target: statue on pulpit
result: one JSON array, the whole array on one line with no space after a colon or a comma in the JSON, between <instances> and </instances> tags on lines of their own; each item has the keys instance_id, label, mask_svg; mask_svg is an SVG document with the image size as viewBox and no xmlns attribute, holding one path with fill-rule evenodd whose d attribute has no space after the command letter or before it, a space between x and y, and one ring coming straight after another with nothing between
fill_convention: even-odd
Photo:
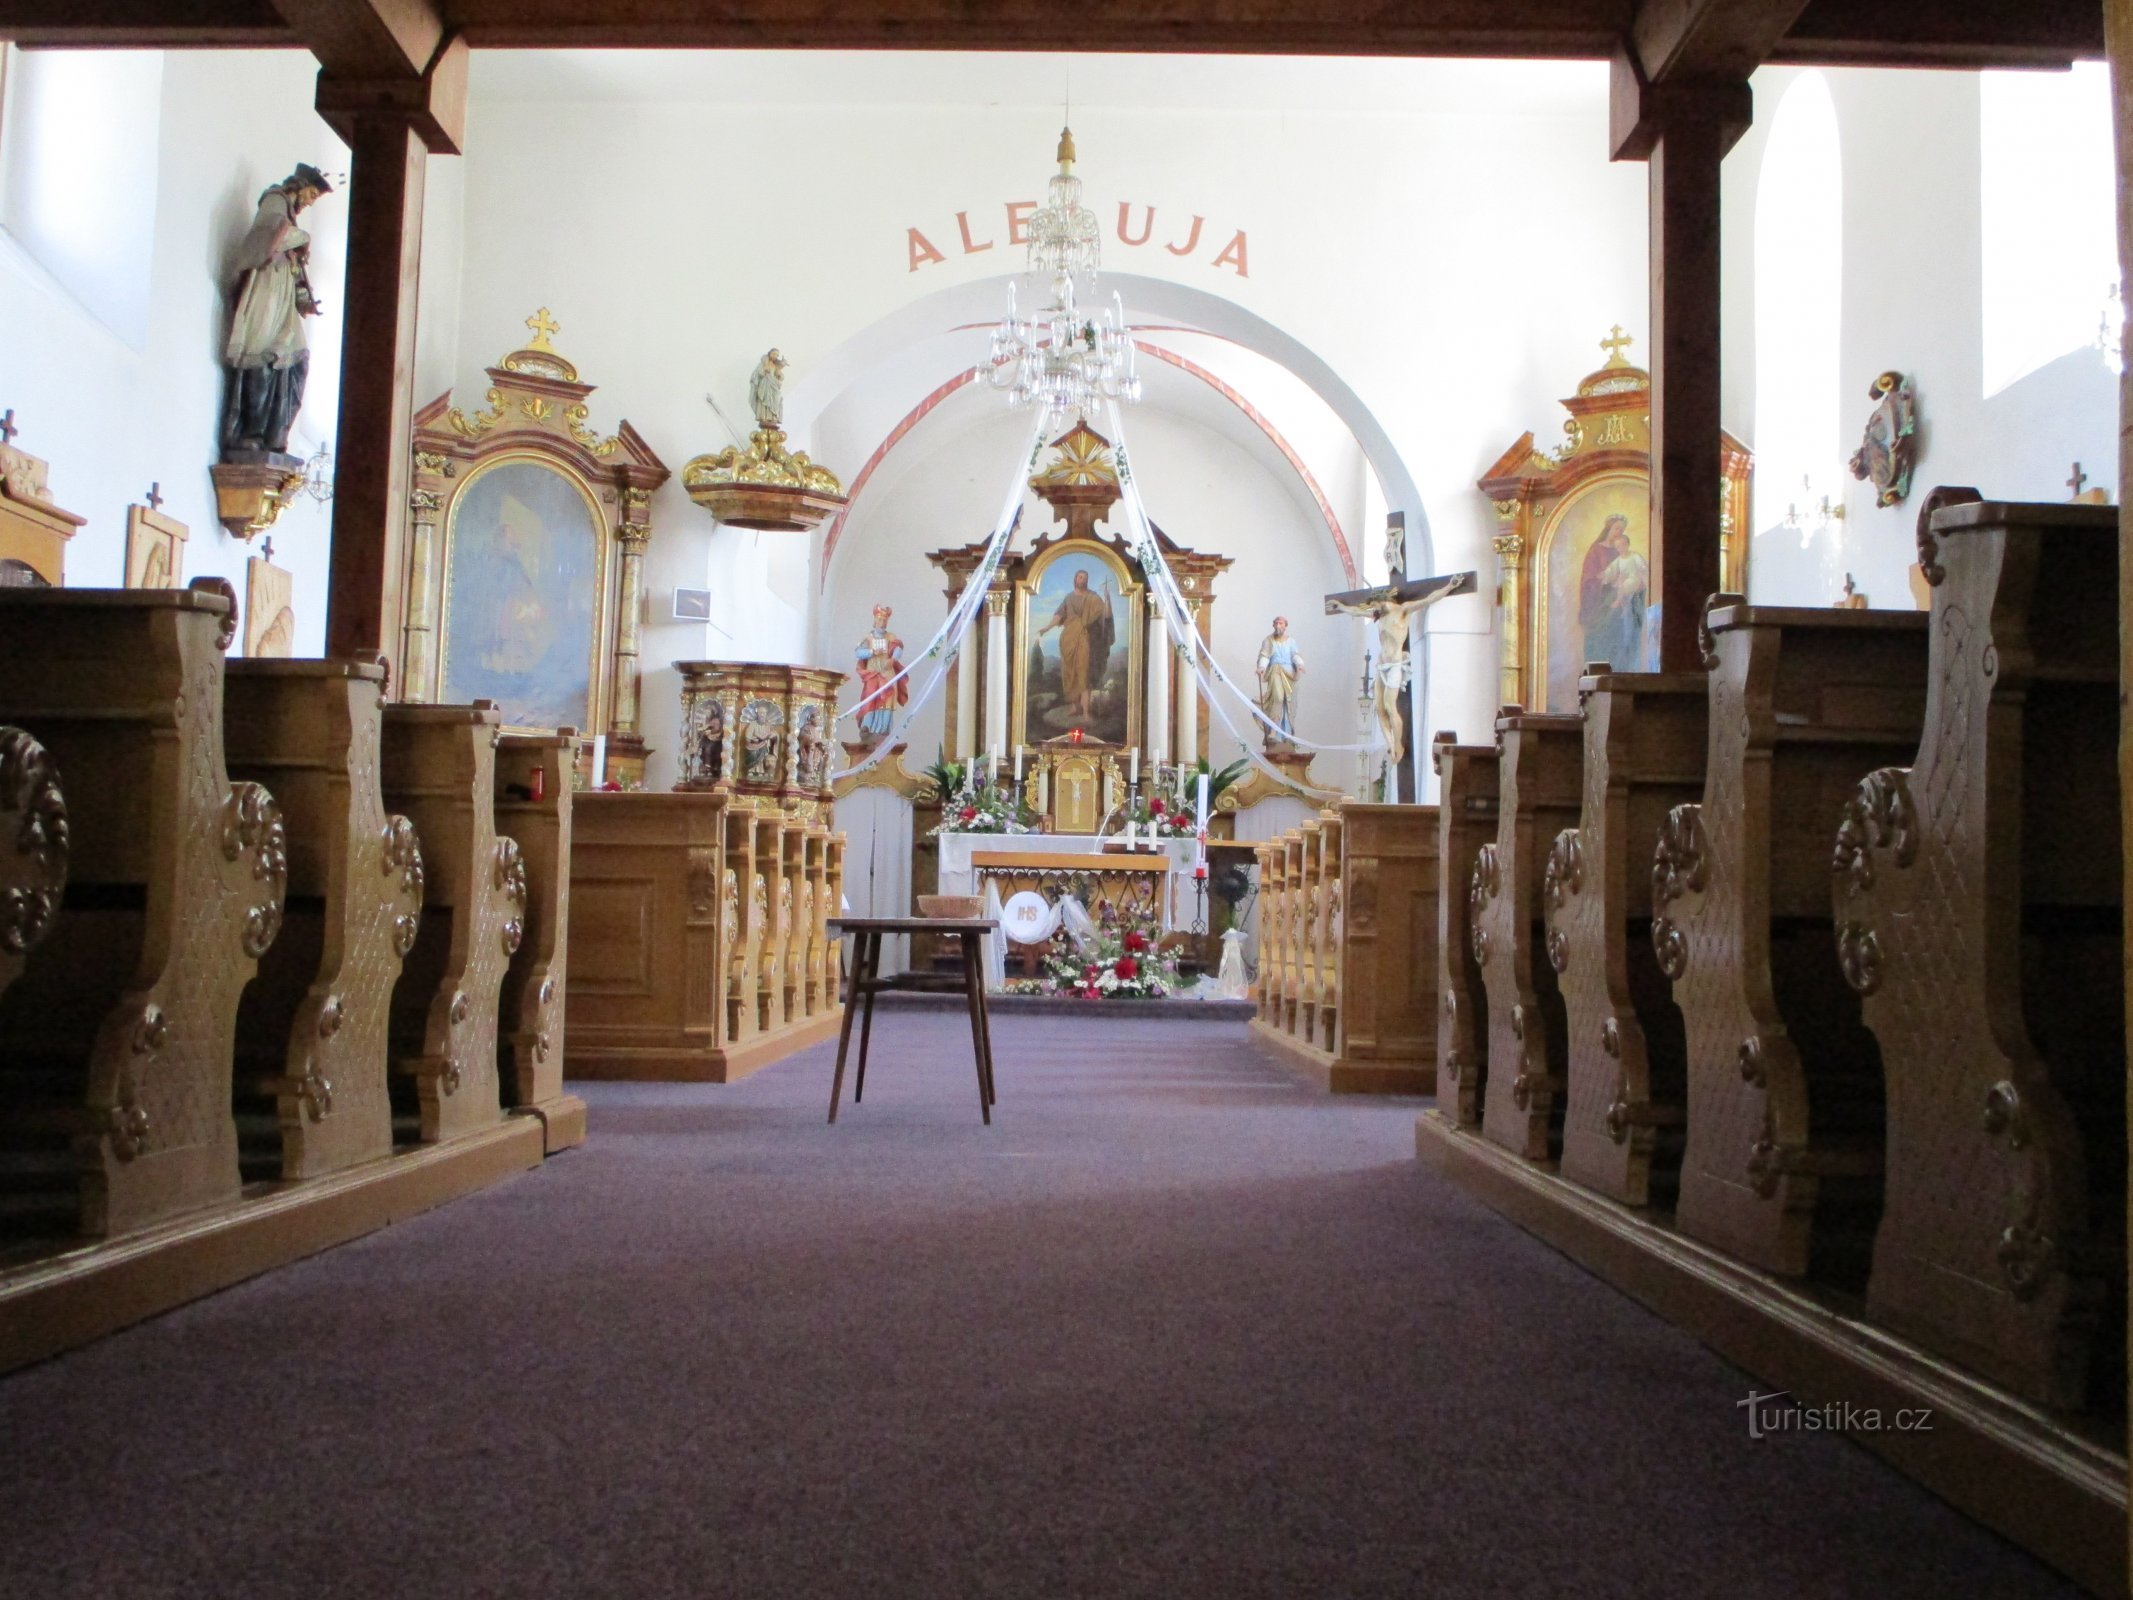
<instances>
[{"instance_id":1,"label":"statue on pulpit","mask_svg":"<svg viewBox=\"0 0 2133 1600\"><path fill-rule=\"evenodd\" d=\"M320 312L307 276L310 237L297 223L298 214L333 187L318 169L300 162L290 176L261 193L253 223L238 249L235 303L224 351L229 386L220 430L224 450L285 453L292 424L300 408L308 374L308 343L303 320Z\"/></svg>"},{"instance_id":2,"label":"statue on pulpit","mask_svg":"<svg viewBox=\"0 0 2133 1600\"><path fill-rule=\"evenodd\" d=\"M764 355L751 377L749 394L751 405L759 430L776 430L782 426L782 376L788 364L778 349L773 348Z\"/></svg>"}]
</instances>

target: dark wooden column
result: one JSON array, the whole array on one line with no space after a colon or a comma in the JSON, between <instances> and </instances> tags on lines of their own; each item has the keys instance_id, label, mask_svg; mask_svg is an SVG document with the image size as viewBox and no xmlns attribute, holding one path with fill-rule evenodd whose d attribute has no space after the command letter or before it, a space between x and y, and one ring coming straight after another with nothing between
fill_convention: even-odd
<instances>
[{"instance_id":1,"label":"dark wooden column","mask_svg":"<svg viewBox=\"0 0 2133 1600\"><path fill-rule=\"evenodd\" d=\"M1660 670L1689 671L1701 668L1697 634L1705 600L1721 586L1719 528L1722 476L1720 433L1720 173L1723 156L1752 120L1752 97L1744 80L1648 83L1626 47L1613 60L1612 129L1615 159L1645 159L1649 168L1650 367L1652 378L1651 556L1660 602Z\"/></svg>"},{"instance_id":2,"label":"dark wooden column","mask_svg":"<svg viewBox=\"0 0 2133 1600\"><path fill-rule=\"evenodd\" d=\"M414 359L426 166L430 152L457 154L463 129L466 47L448 39L418 76L352 79L321 72L318 110L351 146L349 229L326 642L328 656L345 657L367 651L395 657L405 558L405 520L410 489Z\"/></svg>"}]
</instances>

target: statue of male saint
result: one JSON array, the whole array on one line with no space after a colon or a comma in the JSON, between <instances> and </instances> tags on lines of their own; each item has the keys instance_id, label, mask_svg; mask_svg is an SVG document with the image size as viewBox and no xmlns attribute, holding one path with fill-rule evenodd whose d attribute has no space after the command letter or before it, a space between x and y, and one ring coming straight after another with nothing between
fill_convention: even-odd
<instances>
[{"instance_id":1,"label":"statue of male saint","mask_svg":"<svg viewBox=\"0 0 2133 1600\"><path fill-rule=\"evenodd\" d=\"M1305 667L1295 642L1288 637L1289 619L1278 615L1272 621L1272 632L1261 642L1256 661L1261 710L1273 726L1267 730L1265 742L1271 747L1280 738L1294 739L1293 712L1297 682Z\"/></svg>"},{"instance_id":2,"label":"statue of male saint","mask_svg":"<svg viewBox=\"0 0 2133 1600\"><path fill-rule=\"evenodd\" d=\"M752 375L750 386L750 401L759 430L778 430L782 421L782 375L788 364L777 349L773 348L765 354Z\"/></svg>"},{"instance_id":3,"label":"statue of male saint","mask_svg":"<svg viewBox=\"0 0 2133 1600\"><path fill-rule=\"evenodd\" d=\"M1087 569L1075 571L1072 590L1061 601L1052 619L1039 630L1039 637L1055 628L1061 629L1060 665L1062 698L1085 720L1091 716L1091 696L1101 677L1113 640L1112 608L1108 589L1102 597L1090 590Z\"/></svg>"},{"instance_id":4,"label":"statue of male saint","mask_svg":"<svg viewBox=\"0 0 2133 1600\"><path fill-rule=\"evenodd\" d=\"M289 177L261 193L253 224L239 248L235 306L223 357L230 377L221 433L224 450L285 452L292 423L300 407L308 372L308 347L302 319L320 312L306 275L309 235L295 221L301 211L332 188L322 172L300 162Z\"/></svg>"}]
</instances>

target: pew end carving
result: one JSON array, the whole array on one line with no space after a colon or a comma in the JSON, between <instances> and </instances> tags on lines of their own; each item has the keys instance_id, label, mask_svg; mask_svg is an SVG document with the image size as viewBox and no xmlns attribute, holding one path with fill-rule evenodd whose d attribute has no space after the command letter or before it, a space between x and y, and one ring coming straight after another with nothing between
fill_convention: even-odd
<instances>
[{"instance_id":1,"label":"pew end carving","mask_svg":"<svg viewBox=\"0 0 2133 1600\"><path fill-rule=\"evenodd\" d=\"M383 665L336 661L262 659L231 661L225 684L225 743L231 772L269 786L281 801L288 840L289 886L281 935L266 953L240 1007L234 1087L241 1156L248 1179L317 1177L390 1154L393 1141L387 1064L391 995L422 915L425 875L419 840L407 818L387 813L380 783Z\"/></svg>"},{"instance_id":2,"label":"pew end carving","mask_svg":"<svg viewBox=\"0 0 2133 1600\"><path fill-rule=\"evenodd\" d=\"M1499 756L1495 745L1459 745L1451 732L1438 732L1432 744L1432 761L1440 783L1438 814L1440 883L1437 948L1438 963L1437 1094L1440 1113L1456 1127L1478 1127L1488 1064L1488 997L1477 955L1469 887L1481 848L1494 842L1499 824Z\"/></svg>"},{"instance_id":3,"label":"pew end carving","mask_svg":"<svg viewBox=\"0 0 2133 1600\"><path fill-rule=\"evenodd\" d=\"M469 706L388 705L384 712L381 766L386 805L408 818L421 842L425 881L423 924L394 987L391 1018L392 1094L398 1141L436 1143L491 1128L503 1119L498 1069L499 999L504 973L523 940L527 891L526 869L516 841L497 833L494 803L496 746L500 737L498 708L486 701Z\"/></svg>"},{"instance_id":4,"label":"pew end carving","mask_svg":"<svg viewBox=\"0 0 2133 1600\"><path fill-rule=\"evenodd\" d=\"M1579 685L1584 736L1580 821L1552 841L1543 889L1548 951L1565 1007L1568 1083L1561 1166L1563 1177L1624 1204L1672 1206L1681 1155L1686 1069L1683 1024L1651 939L1653 850L1665 817L1674 807L1701 798L1707 742L1707 685L1701 673L1653 674L1590 672Z\"/></svg>"},{"instance_id":5,"label":"pew end carving","mask_svg":"<svg viewBox=\"0 0 2133 1600\"><path fill-rule=\"evenodd\" d=\"M1865 775L1846 807L1829 873L1839 952L1883 1057L1889 1124L1886 1194L1866 1297L1870 1317L2042 1404L2069 1410L2087 1399L2097 1335L2122 1316L2124 1285L2124 1037L2118 991L2123 958L2120 834L2115 782L2117 515L2111 507L1967 503L1921 513L1920 544L1932 587L1932 674L1916 761Z\"/></svg>"},{"instance_id":6,"label":"pew end carving","mask_svg":"<svg viewBox=\"0 0 2133 1600\"><path fill-rule=\"evenodd\" d=\"M280 926L287 871L284 826L274 797L256 783L229 781L222 750L223 653L234 633L234 597L221 579L190 591L0 589L0 721L34 728L68 780L70 857L63 909L0 1003L0 1170L17 1230L112 1235L236 1197L239 1181L230 1074L239 997Z\"/></svg>"},{"instance_id":7,"label":"pew end carving","mask_svg":"<svg viewBox=\"0 0 2133 1600\"><path fill-rule=\"evenodd\" d=\"M20 973L28 951L41 941L58 912L65 887L69 847L68 817L59 771L49 752L26 730L0 725L0 998Z\"/></svg>"},{"instance_id":8,"label":"pew end carving","mask_svg":"<svg viewBox=\"0 0 2133 1600\"><path fill-rule=\"evenodd\" d=\"M504 975L499 994L499 1070L504 1102L510 1109L540 1118L549 1154L584 1143L587 1113L584 1101L564 1089L570 875L574 797L570 782L579 735L573 727L553 733L504 734L498 746L494 795L498 828L517 842L527 886L520 946Z\"/></svg>"}]
</instances>

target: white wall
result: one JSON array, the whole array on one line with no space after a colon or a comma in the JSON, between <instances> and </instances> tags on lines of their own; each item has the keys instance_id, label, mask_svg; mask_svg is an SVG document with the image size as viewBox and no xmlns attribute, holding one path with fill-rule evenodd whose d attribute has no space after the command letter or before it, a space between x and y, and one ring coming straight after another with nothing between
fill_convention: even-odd
<instances>
[{"instance_id":1,"label":"white wall","mask_svg":"<svg viewBox=\"0 0 2133 1600\"><path fill-rule=\"evenodd\" d=\"M1875 606L1908 608L1918 499L1937 483L1973 484L1990 498L2064 501L2071 464L2078 458L2097 486L2116 492L2117 381L2096 351L2074 351L1985 398L1981 230L1979 78L1967 73L1828 70L1826 76L1839 120L1844 189L1831 214L1841 220L1843 283L1838 381L1844 436L1822 476L1842 487L1846 516L1803 549L1801 533L1781 526L1790 486L1758 482L1749 590L1755 599L1776 603L1832 604L1847 570ZM1725 174L1724 408L1727 425L1755 445L1754 203L1768 123L1799 69L1766 67L1754 80L1759 123L1728 158ZM1844 470L1870 412L1869 384L1888 368L1913 378L1920 419L1912 496L1899 506L1878 508L1871 488Z\"/></svg>"},{"instance_id":2,"label":"white wall","mask_svg":"<svg viewBox=\"0 0 2133 1600\"><path fill-rule=\"evenodd\" d=\"M333 173L347 170L346 149L312 111L316 64L298 52L171 52L160 57L159 136L154 150L131 151L131 160L154 162L154 210L107 246L147 260L148 318L131 335L101 320L4 233L0 233L0 406L16 410L20 447L51 462L51 491L60 505L89 519L70 545L66 575L73 586L122 583L126 509L159 481L165 510L190 526L183 576L226 575L243 597L248 548L220 528L207 468L217 457L230 256L251 223L259 193L303 161ZM302 219L313 240L309 276L325 310L308 324L313 357L305 400L290 449L306 455L334 436L347 207L338 195L321 198ZM300 498L273 528L276 562L293 572L298 655L323 649L329 511Z\"/></svg>"}]
</instances>

